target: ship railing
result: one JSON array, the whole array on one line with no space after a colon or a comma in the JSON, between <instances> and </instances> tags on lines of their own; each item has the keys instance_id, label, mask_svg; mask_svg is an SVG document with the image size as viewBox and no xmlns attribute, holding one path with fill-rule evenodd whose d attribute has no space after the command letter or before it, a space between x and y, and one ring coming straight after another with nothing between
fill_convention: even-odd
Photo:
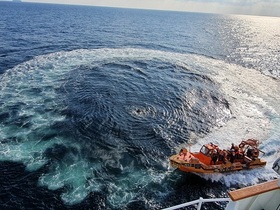
<instances>
[{"instance_id":1,"label":"ship railing","mask_svg":"<svg viewBox=\"0 0 280 210\"><path fill-rule=\"evenodd\" d=\"M190 206L196 206L196 210L201 210L202 204L204 203L223 202L228 202L232 200L229 198L215 198L205 199L201 197L199 199L192 201L181 204L174 206L162 209L163 210L174 210Z\"/></svg>"}]
</instances>

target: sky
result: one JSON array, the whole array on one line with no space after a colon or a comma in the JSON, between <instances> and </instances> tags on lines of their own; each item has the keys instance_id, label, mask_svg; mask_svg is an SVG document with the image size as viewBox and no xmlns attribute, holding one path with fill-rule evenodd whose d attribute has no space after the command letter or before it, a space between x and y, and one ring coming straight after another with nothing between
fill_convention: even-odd
<instances>
[{"instance_id":1,"label":"sky","mask_svg":"<svg viewBox=\"0 0 280 210\"><path fill-rule=\"evenodd\" d=\"M53 3L66 4L91 5L96 6L123 7L128 8L153 9L160 10L172 10L179 11L200 12L212 13L227 14L236 14L255 15L276 16L280 17L280 0L23 0L21 1L28 2Z\"/></svg>"}]
</instances>

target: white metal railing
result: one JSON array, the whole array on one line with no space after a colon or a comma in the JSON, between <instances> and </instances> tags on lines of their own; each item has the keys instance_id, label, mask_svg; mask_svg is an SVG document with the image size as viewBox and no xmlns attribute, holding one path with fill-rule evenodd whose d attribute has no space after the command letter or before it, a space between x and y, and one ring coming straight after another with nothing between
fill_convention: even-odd
<instances>
[{"instance_id":1,"label":"white metal railing","mask_svg":"<svg viewBox=\"0 0 280 210\"><path fill-rule=\"evenodd\" d=\"M215 198L205 199L201 197L199 199L185 203L178 205L170 207L163 209L164 210L174 210L185 207L198 204L196 207L197 210L200 210L203 203L210 202L228 202L232 200L229 198Z\"/></svg>"}]
</instances>

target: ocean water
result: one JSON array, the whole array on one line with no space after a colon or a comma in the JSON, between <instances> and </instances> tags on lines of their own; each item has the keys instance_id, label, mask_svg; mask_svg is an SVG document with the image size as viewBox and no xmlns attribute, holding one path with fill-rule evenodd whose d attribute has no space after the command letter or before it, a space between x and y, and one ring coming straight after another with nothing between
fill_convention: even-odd
<instances>
[{"instance_id":1,"label":"ocean water","mask_svg":"<svg viewBox=\"0 0 280 210\"><path fill-rule=\"evenodd\" d=\"M280 79L280 18L268 17L224 15L76 6L24 3L0 2L0 174L1 192L0 209L160 209L202 197L207 198L226 197L229 190L275 178L277 174L270 168L280 153ZM266 153L263 158L269 162L265 168L236 173L202 176L182 173L169 167L168 158L182 147L191 145L191 151L199 150L201 145L210 141L221 145L225 148L246 138L255 138L261 140L261 149ZM202 209L222 209L225 204L205 204Z\"/></svg>"}]
</instances>

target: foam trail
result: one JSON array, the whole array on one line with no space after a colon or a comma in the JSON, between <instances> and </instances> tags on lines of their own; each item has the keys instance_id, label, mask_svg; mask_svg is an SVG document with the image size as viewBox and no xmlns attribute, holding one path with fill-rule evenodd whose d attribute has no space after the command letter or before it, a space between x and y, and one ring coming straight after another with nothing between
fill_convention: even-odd
<instances>
[{"instance_id":1,"label":"foam trail","mask_svg":"<svg viewBox=\"0 0 280 210\"><path fill-rule=\"evenodd\" d=\"M212 131L209 135L201 137L195 137L196 144L192 147L192 151L198 151L203 144L210 142L217 144L224 148L229 148L232 143L239 144L242 139L254 138L261 141L260 148L267 153L263 158L268 162L266 168L238 172L230 174L208 175L203 175L204 178L214 181L223 181L228 187L241 184L246 185L256 184L261 180L269 180L277 177L276 173L271 169L273 163L280 154L279 144L280 136L279 131L280 127L280 111L278 103L280 100L279 94L275 94L280 88L279 81L266 76L252 69L248 69L234 65L222 65L219 61L215 61L216 65L222 68L216 68L208 69L212 79L219 83L231 107L233 118L226 124L219 128Z\"/></svg>"},{"instance_id":2,"label":"foam trail","mask_svg":"<svg viewBox=\"0 0 280 210\"><path fill-rule=\"evenodd\" d=\"M217 119L210 133L206 128L204 132L194 133L192 151L198 150L202 144L210 141L226 147L232 143L239 143L242 138L253 138L260 139L267 154L268 167L272 164L274 157L279 155L279 150L271 151L274 146L279 147L279 112L279 82L263 75L254 70L241 67L201 56L151 50L126 48L127 49L105 49L87 50L83 49L66 52L59 52L36 57L30 61L21 64L1 75L0 94L1 125L0 134L1 138L0 160L20 161L26 165L28 170L36 170L49 162L49 171L40 177L39 184L52 190L63 189L61 197L64 202L71 205L81 202L91 193L105 189L111 193L107 195L109 205L120 208L137 199L140 191L152 191L161 193L169 187L163 189L158 186L170 175L165 172L168 155L156 148L165 146L172 150L177 144L178 139L187 138L185 125L197 120L196 115L192 118L186 118L194 108L199 96L210 97L212 92L208 88L218 86L229 104L231 113L225 108L225 103L219 103L220 107L209 104L201 109L206 119L197 119L201 121ZM147 85L144 79L153 76L161 82L169 81L174 87L173 92L180 91L186 82L182 77L188 73L197 81L202 81L207 85L207 90L187 91L173 98L179 98L180 104L174 107L174 100L167 101L165 107L160 103L141 103L123 108L126 117L135 121L134 127L126 119L120 126L116 122L121 116L115 113L115 104L125 105L122 100L110 101L109 98L119 94L111 89L97 89L94 100L88 100L95 93L85 90L97 84L99 80L90 80L92 71L104 80L108 76L100 66L113 69L119 66L129 70L136 62L144 67L135 74L128 72L133 76L137 75L137 83L127 82L132 85L124 91L126 95ZM276 175L271 170L266 168L208 178L214 181L223 180L227 186L242 183L246 185L256 183L260 179L270 179ZM142 121L154 127L144 127L151 130L145 142L130 142L131 133L122 132L139 126ZM85 138L73 138L73 136L84 132L93 133L100 137L98 141L90 135ZM172 67L172 74L163 75L165 64ZM145 71L145 65L149 62L156 66L151 72ZM159 89L151 85L147 95L152 94ZM158 118L165 121L161 124L147 123ZM159 92L163 95L169 92L164 85ZM96 109L84 110L88 103L90 108L96 102ZM82 123L81 130L68 125L77 125ZM211 118L210 112L217 113L218 118ZM126 154L136 147L132 157ZM81 117L77 120L73 117L74 113ZM108 113L114 114L113 119L108 117ZM191 83L194 90L198 83ZM164 141L152 141L157 137ZM99 114L92 120L93 113ZM118 136L112 139L111 133ZM139 134L138 139L145 138ZM66 104L67 99L72 103ZM65 132L64 127L70 129Z\"/></svg>"},{"instance_id":3,"label":"foam trail","mask_svg":"<svg viewBox=\"0 0 280 210\"><path fill-rule=\"evenodd\" d=\"M30 141L22 143L6 144L2 144L1 147L0 151L1 155L1 161L19 161L23 162L26 166L26 169L30 171L34 171L40 168L46 164L47 164L48 160L43 155L46 150L50 147L55 144L61 143L61 139L53 139L52 141L44 142L38 142Z\"/></svg>"}]
</instances>

